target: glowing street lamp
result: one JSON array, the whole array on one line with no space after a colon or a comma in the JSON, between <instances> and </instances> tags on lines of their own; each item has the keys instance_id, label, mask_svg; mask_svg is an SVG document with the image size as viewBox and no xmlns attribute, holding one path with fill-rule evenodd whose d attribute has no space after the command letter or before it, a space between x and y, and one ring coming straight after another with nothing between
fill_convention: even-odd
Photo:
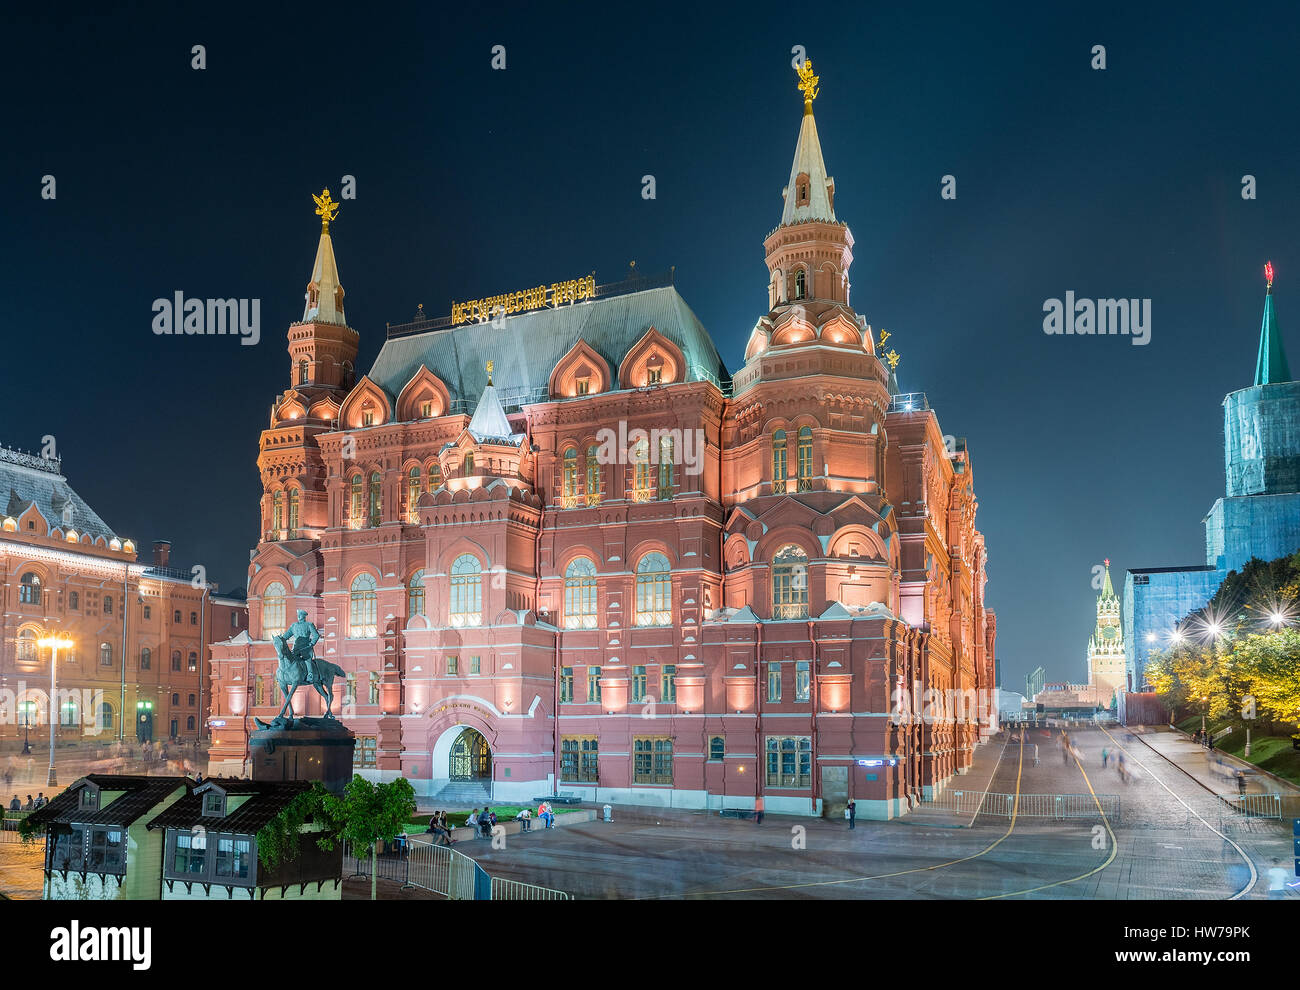
<instances>
[{"instance_id":1,"label":"glowing street lamp","mask_svg":"<svg viewBox=\"0 0 1300 990\"><path fill-rule=\"evenodd\" d=\"M55 759L56 720L58 716L55 709L57 653L60 648L68 649L74 645L72 639L62 634L46 634L38 640L38 646L51 649L51 673L49 701L47 707L49 718L49 766L47 786L57 786Z\"/></svg>"}]
</instances>

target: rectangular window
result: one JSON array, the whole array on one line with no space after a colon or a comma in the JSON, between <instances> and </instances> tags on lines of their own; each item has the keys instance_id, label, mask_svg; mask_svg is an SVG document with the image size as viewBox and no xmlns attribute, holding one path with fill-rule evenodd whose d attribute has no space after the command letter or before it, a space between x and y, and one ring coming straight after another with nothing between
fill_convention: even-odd
<instances>
[{"instance_id":1,"label":"rectangular window","mask_svg":"<svg viewBox=\"0 0 1300 990\"><path fill-rule=\"evenodd\" d=\"M560 686L560 699L561 703L573 703L573 686L574 676L572 667L562 667L561 671Z\"/></svg>"},{"instance_id":2,"label":"rectangular window","mask_svg":"<svg viewBox=\"0 0 1300 990\"><path fill-rule=\"evenodd\" d=\"M209 792L204 795L203 812L204 816L213 816L224 817L225 801L223 795L213 792Z\"/></svg>"},{"instance_id":3,"label":"rectangular window","mask_svg":"<svg viewBox=\"0 0 1300 990\"><path fill-rule=\"evenodd\" d=\"M201 874L205 873L206 847L206 835L202 833L187 833L177 832L173 872L177 874Z\"/></svg>"},{"instance_id":4,"label":"rectangular window","mask_svg":"<svg viewBox=\"0 0 1300 990\"><path fill-rule=\"evenodd\" d=\"M89 872L99 872L121 874L125 873L125 844L123 840L123 830L115 825L108 827L97 827L90 829L90 841L89 858L86 865Z\"/></svg>"},{"instance_id":5,"label":"rectangular window","mask_svg":"<svg viewBox=\"0 0 1300 990\"><path fill-rule=\"evenodd\" d=\"M79 610L79 596L77 592L74 591L70 593L69 606L71 610Z\"/></svg>"},{"instance_id":6,"label":"rectangular window","mask_svg":"<svg viewBox=\"0 0 1300 990\"><path fill-rule=\"evenodd\" d=\"M598 783L598 744L596 736L563 736L561 748L561 779L565 781L588 783Z\"/></svg>"},{"instance_id":7,"label":"rectangular window","mask_svg":"<svg viewBox=\"0 0 1300 990\"><path fill-rule=\"evenodd\" d=\"M806 661L798 661L795 665L795 702L806 702L810 700L810 663Z\"/></svg>"},{"instance_id":8,"label":"rectangular window","mask_svg":"<svg viewBox=\"0 0 1300 990\"><path fill-rule=\"evenodd\" d=\"M636 702L642 702L645 698L647 683L646 666L634 666L633 668L631 701Z\"/></svg>"},{"instance_id":9,"label":"rectangular window","mask_svg":"<svg viewBox=\"0 0 1300 990\"><path fill-rule=\"evenodd\" d=\"M102 609L104 615L113 615L113 599L111 595L104 595Z\"/></svg>"},{"instance_id":10,"label":"rectangular window","mask_svg":"<svg viewBox=\"0 0 1300 990\"><path fill-rule=\"evenodd\" d=\"M725 753L725 746L724 737L720 736L713 736L710 741L709 761L723 761Z\"/></svg>"},{"instance_id":11,"label":"rectangular window","mask_svg":"<svg viewBox=\"0 0 1300 990\"><path fill-rule=\"evenodd\" d=\"M601 668L596 666L592 666L587 668L587 699L588 703L599 703L601 700L600 684Z\"/></svg>"},{"instance_id":12,"label":"rectangular window","mask_svg":"<svg viewBox=\"0 0 1300 990\"><path fill-rule=\"evenodd\" d=\"M192 611L190 614L190 624L193 626L198 624L197 616L197 612Z\"/></svg>"},{"instance_id":13,"label":"rectangular window","mask_svg":"<svg viewBox=\"0 0 1300 990\"><path fill-rule=\"evenodd\" d=\"M673 781L672 763L673 745L671 737L634 737L634 767L633 782L641 784L662 784L671 785Z\"/></svg>"},{"instance_id":14,"label":"rectangular window","mask_svg":"<svg viewBox=\"0 0 1300 990\"><path fill-rule=\"evenodd\" d=\"M767 765L767 785L772 787L795 788L806 788L811 786L811 736L768 736L766 745Z\"/></svg>"},{"instance_id":15,"label":"rectangular window","mask_svg":"<svg viewBox=\"0 0 1300 990\"><path fill-rule=\"evenodd\" d=\"M470 674L481 674L481 663L480 656L474 654L470 659Z\"/></svg>"},{"instance_id":16,"label":"rectangular window","mask_svg":"<svg viewBox=\"0 0 1300 990\"><path fill-rule=\"evenodd\" d=\"M767 677L767 701L772 702L781 702L781 672L780 665L776 663L769 663Z\"/></svg>"},{"instance_id":17,"label":"rectangular window","mask_svg":"<svg viewBox=\"0 0 1300 990\"><path fill-rule=\"evenodd\" d=\"M240 880L248 880L251 862L251 840L218 836L216 842L215 876Z\"/></svg>"},{"instance_id":18,"label":"rectangular window","mask_svg":"<svg viewBox=\"0 0 1300 990\"><path fill-rule=\"evenodd\" d=\"M151 606L145 605L143 608L143 620L151 620Z\"/></svg>"},{"instance_id":19,"label":"rectangular window","mask_svg":"<svg viewBox=\"0 0 1300 990\"><path fill-rule=\"evenodd\" d=\"M447 656L447 675L454 675L458 674L458 657L454 656Z\"/></svg>"},{"instance_id":20,"label":"rectangular window","mask_svg":"<svg viewBox=\"0 0 1300 990\"><path fill-rule=\"evenodd\" d=\"M357 736L357 742L358 768L374 768L377 764L377 736Z\"/></svg>"},{"instance_id":21,"label":"rectangular window","mask_svg":"<svg viewBox=\"0 0 1300 990\"><path fill-rule=\"evenodd\" d=\"M674 664L663 665L661 681L661 701L664 703L675 703L675 686L676 668Z\"/></svg>"}]
</instances>

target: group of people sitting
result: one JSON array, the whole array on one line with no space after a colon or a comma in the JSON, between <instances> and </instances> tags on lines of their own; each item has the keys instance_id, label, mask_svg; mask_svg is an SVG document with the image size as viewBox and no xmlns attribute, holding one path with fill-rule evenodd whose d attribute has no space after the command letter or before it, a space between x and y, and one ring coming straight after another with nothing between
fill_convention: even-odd
<instances>
[{"instance_id":1,"label":"group of people sitting","mask_svg":"<svg viewBox=\"0 0 1300 990\"><path fill-rule=\"evenodd\" d=\"M18 795L14 794L12 799L8 806L10 811L33 811L41 808L49 803L43 792L39 792L34 801L31 795L27 795L27 799L25 804L21 802Z\"/></svg>"},{"instance_id":2,"label":"group of people sitting","mask_svg":"<svg viewBox=\"0 0 1300 990\"><path fill-rule=\"evenodd\" d=\"M471 811L465 823L466 826L477 830L482 838L491 838L494 828L499 822L498 816L488 805L480 810L476 808ZM436 836L435 843L443 843L449 846L453 845L452 828L449 824L446 811L435 811L429 820L428 833ZM539 804L535 816L544 822L544 827L549 829L554 826L555 815L549 802L544 801ZM528 808L523 808L513 818L522 824L522 831L531 831L531 823L535 813Z\"/></svg>"}]
</instances>

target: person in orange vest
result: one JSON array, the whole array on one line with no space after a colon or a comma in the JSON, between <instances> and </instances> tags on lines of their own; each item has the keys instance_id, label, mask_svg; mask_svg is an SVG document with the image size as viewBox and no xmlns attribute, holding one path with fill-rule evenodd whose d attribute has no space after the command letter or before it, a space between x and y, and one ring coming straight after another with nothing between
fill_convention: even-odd
<instances>
[{"instance_id":1,"label":"person in orange vest","mask_svg":"<svg viewBox=\"0 0 1300 990\"><path fill-rule=\"evenodd\" d=\"M764 800L761 795L756 798L755 805L756 824L761 824L762 822L764 811Z\"/></svg>"}]
</instances>

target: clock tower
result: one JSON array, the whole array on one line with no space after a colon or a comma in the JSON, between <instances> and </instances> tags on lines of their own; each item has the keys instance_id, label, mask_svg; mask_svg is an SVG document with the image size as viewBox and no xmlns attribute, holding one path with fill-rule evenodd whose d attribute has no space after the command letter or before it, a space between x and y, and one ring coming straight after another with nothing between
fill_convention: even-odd
<instances>
[{"instance_id":1,"label":"clock tower","mask_svg":"<svg viewBox=\"0 0 1300 990\"><path fill-rule=\"evenodd\" d=\"M1121 603L1113 588L1107 559L1105 563L1104 583L1097 601L1097 625L1088 645L1089 684L1096 692L1098 703L1104 707L1108 706L1114 693L1127 689L1125 673L1125 652L1120 615Z\"/></svg>"}]
</instances>

